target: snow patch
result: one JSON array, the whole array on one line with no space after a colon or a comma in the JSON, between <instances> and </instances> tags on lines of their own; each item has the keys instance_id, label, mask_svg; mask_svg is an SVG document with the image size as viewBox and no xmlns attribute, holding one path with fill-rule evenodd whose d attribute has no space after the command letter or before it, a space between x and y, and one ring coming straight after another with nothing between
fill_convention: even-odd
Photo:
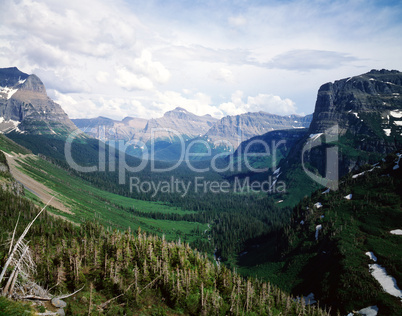
<instances>
[{"instance_id":1,"label":"snow patch","mask_svg":"<svg viewBox=\"0 0 402 316\"><path fill-rule=\"evenodd\" d=\"M372 261L377 262L377 258L374 254L373 252L367 252L365 253L368 257L369 255L369 257Z\"/></svg>"},{"instance_id":2,"label":"snow patch","mask_svg":"<svg viewBox=\"0 0 402 316\"><path fill-rule=\"evenodd\" d=\"M394 125L398 126L402 126L402 121L394 121Z\"/></svg>"},{"instance_id":3,"label":"snow patch","mask_svg":"<svg viewBox=\"0 0 402 316\"><path fill-rule=\"evenodd\" d=\"M351 113L353 114L357 117L356 118L360 119L359 115L357 115L359 114L355 112Z\"/></svg>"},{"instance_id":4,"label":"snow patch","mask_svg":"<svg viewBox=\"0 0 402 316\"><path fill-rule=\"evenodd\" d=\"M369 264L370 273L371 273L374 278L378 281L384 290L386 292L391 295L402 299L402 292L397 285L395 278L387 274L385 268L380 265L376 264Z\"/></svg>"},{"instance_id":5,"label":"snow patch","mask_svg":"<svg viewBox=\"0 0 402 316\"><path fill-rule=\"evenodd\" d=\"M6 94L6 98L7 100L11 98L13 94L15 94L18 90L19 89L14 89L7 87L1 87L0 85L0 93Z\"/></svg>"},{"instance_id":6,"label":"snow patch","mask_svg":"<svg viewBox=\"0 0 402 316\"><path fill-rule=\"evenodd\" d=\"M322 194L326 194L330 192L330 190L328 187L326 190L322 192Z\"/></svg>"},{"instance_id":7,"label":"snow patch","mask_svg":"<svg viewBox=\"0 0 402 316\"><path fill-rule=\"evenodd\" d=\"M390 111L390 115L395 118L402 118L402 111L400 110L393 110L395 111Z\"/></svg>"},{"instance_id":8,"label":"snow patch","mask_svg":"<svg viewBox=\"0 0 402 316\"><path fill-rule=\"evenodd\" d=\"M319 202L315 203L314 206L318 209L324 206Z\"/></svg>"},{"instance_id":9,"label":"snow patch","mask_svg":"<svg viewBox=\"0 0 402 316\"><path fill-rule=\"evenodd\" d=\"M370 306L362 309L358 311L356 312L364 316L377 316L379 309L376 305L374 306ZM351 315L353 316L353 313L351 313L347 316Z\"/></svg>"},{"instance_id":10,"label":"snow patch","mask_svg":"<svg viewBox=\"0 0 402 316\"><path fill-rule=\"evenodd\" d=\"M0 119L0 123L9 124L13 126L6 127L4 130L4 132L8 133L9 132L14 131L18 132L23 133L18 127L20 123L19 121L9 120L4 120L4 119L2 116Z\"/></svg>"},{"instance_id":11,"label":"snow patch","mask_svg":"<svg viewBox=\"0 0 402 316\"><path fill-rule=\"evenodd\" d=\"M385 131L386 136L390 136L391 132L391 129L383 129L384 133Z\"/></svg>"},{"instance_id":12,"label":"snow patch","mask_svg":"<svg viewBox=\"0 0 402 316\"><path fill-rule=\"evenodd\" d=\"M19 84L21 85L22 84L27 80L25 79L23 80L19 80L18 83Z\"/></svg>"},{"instance_id":13,"label":"snow patch","mask_svg":"<svg viewBox=\"0 0 402 316\"><path fill-rule=\"evenodd\" d=\"M402 235L402 229L398 229L390 231L391 234L398 235Z\"/></svg>"},{"instance_id":14,"label":"snow patch","mask_svg":"<svg viewBox=\"0 0 402 316\"><path fill-rule=\"evenodd\" d=\"M273 173L273 175L278 174L281 168L280 167L276 169Z\"/></svg>"},{"instance_id":15,"label":"snow patch","mask_svg":"<svg viewBox=\"0 0 402 316\"><path fill-rule=\"evenodd\" d=\"M344 196L345 199L350 200L352 199L352 194L347 194L349 195Z\"/></svg>"}]
</instances>

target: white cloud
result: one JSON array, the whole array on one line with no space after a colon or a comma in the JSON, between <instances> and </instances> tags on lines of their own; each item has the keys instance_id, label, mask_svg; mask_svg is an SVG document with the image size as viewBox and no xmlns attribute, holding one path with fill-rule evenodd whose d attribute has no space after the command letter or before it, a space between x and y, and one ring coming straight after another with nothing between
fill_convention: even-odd
<instances>
[{"instance_id":1,"label":"white cloud","mask_svg":"<svg viewBox=\"0 0 402 316\"><path fill-rule=\"evenodd\" d=\"M183 96L182 94L174 91L167 91L163 93L157 93L157 97L158 101L153 102L153 105L159 109L161 115L167 111L171 110L177 107L181 107L197 115L204 115L209 114L215 117L222 117L223 115L222 111L211 105L211 99L208 95L199 92L192 95Z\"/></svg>"},{"instance_id":2,"label":"white cloud","mask_svg":"<svg viewBox=\"0 0 402 316\"><path fill-rule=\"evenodd\" d=\"M86 117L88 118L97 117L98 110L98 106L92 101L88 99L83 100L78 97L78 100L70 95L60 93L56 90L49 90L48 93L53 98L56 103L60 104L69 116L71 118Z\"/></svg>"},{"instance_id":3,"label":"white cloud","mask_svg":"<svg viewBox=\"0 0 402 316\"><path fill-rule=\"evenodd\" d=\"M295 107L295 103L289 99L282 99L278 96L267 94L259 94L253 97L249 95L244 102L244 93L241 91L236 91L231 98L231 102L226 102L219 105L219 109L227 115L238 115L249 112L255 112L262 111L275 114L283 115L296 113L297 108Z\"/></svg>"},{"instance_id":4,"label":"white cloud","mask_svg":"<svg viewBox=\"0 0 402 316\"><path fill-rule=\"evenodd\" d=\"M249 96L247 99L247 103L252 111L263 111L271 113L279 114L283 115L292 114L296 113L297 107L296 109L295 103L291 100L287 98L283 99L278 96L267 94L259 94L254 97Z\"/></svg>"},{"instance_id":5,"label":"white cloud","mask_svg":"<svg viewBox=\"0 0 402 316\"><path fill-rule=\"evenodd\" d=\"M230 25L236 27L240 27L245 25L247 24L247 20L244 16L240 15L236 16L230 16L228 19L229 26Z\"/></svg>"},{"instance_id":6,"label":"white cloud","mask_svg":"<svg viewBox=\"0 0 402 316\"><path fill-rule=\"evenodd\" d=\"M21 71L37 74L49 89L71 98L64 100L67 112L77 117L84 117L82 113L117 117L123 115L140 115L147 118L163 114L164 110L180 106L199 114L209 113L216 116L259 110L280 114L288 114L296 111L295 102L300 112L312 113L317 91L322 83L363 73L373 68L402 69L402 45L399 37L402 32L402 6L399 2L390 3L371 1L362 5L361 1L333 1L326 3L319 1L207 1L151 0L147 1L111 0L73 0L65 1L43 0L2 0L0 15L0 67L18 66Z\"/></svg>"},{"instance_id":7,"label":"white cloud","mask_svg":"<svg viewBox=\"0 0 402 316\"><path fill-rule=\"evenodd\" d=\"M164 83L168 81L170 77L169 71L164 67L162 63L153 61L151 52L147 50L143 50L140 57L135 59L134 62L133 69L137 70L143 74L149 77L154 81L160 83Z\"/></svg>"},{"instance_id":8,"label":"white cloud","mask_svg":"<svg viewBox=\"0 0 402 316\"><path fill-rule=\"evenodd\" d=\"M48 93L53 99L65 109L70 118L92 118L100 116L105 116L110 118L119 120L125 117L130 116L145 118L149 118L149 108L143 105L139 100L131 98L110 98L101 96L96 98L91 99L91 95L86 95L84 96L77 94L70 95L61 93L56 90L49 90ZM153 112L153 115L158 115L158 112Z\"/></svg>"},{"instance_id":9,"label":"white cloud","mask_svg":"<svg viewBox=\"0 0 402 316\"><path fill-rule=\"evenodd\" d=\"M356 57L343 53L331 51L304 49L298 49L285 52L274 57L267 65L268 68L277 68L289 70L294 70L309 71L319 69L331 69L338 68L343 65L349 63L359 60Z\"/></svg>"},{"instance_id":10,"label":"white cloud","mask_svg":"<svg viewBox=\"0 0 402 316\"><path fill-rule=\"evenodd\" d=\"M110 75L108 72L104 71L98 71L95 78L96 78L96 80L100 83L105 83L107 82Z\"/></svg>"},{"instance_id":11,"label":"white cloud","mask_svg":"<svg viewBox=\"0 0 402 316\"><path fill-rule=\"evenodd\" d=\"M236 80L235 79L233 72L230 69L226 68L214 68L212 72L211 70L210 77L218 81L222 81L228 83L232 83Z\"/></svg>"},{"instance_id":12,"label":"white cloud","mask_svg":"<svg viewBox=\"0 0 402 316\"><path fill-rule=\"evenodd\" d=\"M116 69L116 73L117 77L115 80L116 83L123 88L130 91L135 90L150 90L154 88L154 86L152 82L149 78L144 76L140 76L130 71L126 68L125 67L121 67Z\"/></svg>"}]
</instances>

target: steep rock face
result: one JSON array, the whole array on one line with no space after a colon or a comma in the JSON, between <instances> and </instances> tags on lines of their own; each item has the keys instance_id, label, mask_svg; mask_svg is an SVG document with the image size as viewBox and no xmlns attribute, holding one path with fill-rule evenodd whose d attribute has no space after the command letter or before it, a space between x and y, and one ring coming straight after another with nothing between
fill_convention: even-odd
<instances>
[{"instance_id":1,"label":"steep rock face","mask_svg":"<svg viewBox=\"0 0 402 316\"><path fill-rule=\"evenodd\" d=\"M286 116L282 116L261 112L257 112L255 113L248 113L235 116L227 116L223 118L210 129L206 135L211 141L224 141L229 142L236 148L242 142L255 136L264 134L270 131L279 130L301 128L309 127L312 117L311 115L303 116L294 115Z\"/></svg>"},{"instance_id":2,"label":"steep rock face","mask_svg":"<svg viewBox=\"0 0 402 316\"><path fill-rule=\"evenodd\" d=\"M283 171L282 178L288 185L290 196L299 188L299 198L318 187L306 174L302 167L302 154L304 159L304 165L311 171L322 177L327 176L325 172L337 163L336 168L340 177L367 164L377 162L386 154L402 149L402 73L395 70L373 70L365 74L340 80L322 85L319 90L312 122L306 135L292 148L286 160L280 163ZM327 161L327 148L336 147L338 151L338 160ZM334 126L338 126L336 137L326 144L329 130ZM315 146L315 141L321 140L323 145ZM313 148L305 150L310 143Z\"/></svg>"},{"instance_id":3,"label":"steep rock face","mask_svg":"<svg viewBox=\"0 0 402 316\"><path fill-rule=\"evenodd\" d=\"M15 68L6 68L0 69L0 131L5 133L14 131L32 134L61 134L70 132L76 129L75 125L71 121L61 107L47 96L45 87L41 80L35 75L28 75L23 73Z\"/></svg>"},{"instance_id":4,"label":"steep rock face","mask_svg":"<svg viewBox=\"0 0 402 316\"><path fill-rule=\"evenodd\" d=\"M310 128L310 133L321 133L335 124L339 125L340 136L348 132L354 135L363 134L377 135L378 137L390 137L394 134L400 133L400 129L394 119L398 117L398 113L402 107L402 73L395 70L390 71L386 70L373 70L368 73L358 76L344 79L322 85L318 92L315 110ZM389 128L391 129L389 136L387 131L383 130ZM383 131L379 133L380 127Z\"/></svg>"}]
</instances>

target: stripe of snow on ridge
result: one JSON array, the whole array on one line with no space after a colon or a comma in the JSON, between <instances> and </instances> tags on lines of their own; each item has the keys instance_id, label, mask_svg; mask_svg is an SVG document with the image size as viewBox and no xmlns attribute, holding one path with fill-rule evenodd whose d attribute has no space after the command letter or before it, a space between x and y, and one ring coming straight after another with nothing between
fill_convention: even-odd
<instances>
[{"instance_id":1,"label":"stripe of snow on ridge","mask_svg":"<svg viewBox=\"0 0 402 316\"><path fill-rule=\"evenodd\" d=\"M390 231L391 234L398 235L402 235L402 229L398 229Z\"/></svg>"},{"instance_id":2,"label":"stripe of snow on ridge","mask_svg":"<svg viewBox=\"0 0 402 316\"><path fill-rule=\"evenodd\" d=\"M315 236L315 240L318 240L319 231L322 230L322 225L320 224L316 226Z\"/></svg>"},{"instance_id":3,"label":"stripe of snow on ridge","mask_svg":"<svg viewBox=\"0 0 402 316\"><path fill-rule=\"evenodd\" d=\"M362 172L358 174L352 176L353 180L354 179L365 174L367 172L372 172L374 169L379 168L381 167L379 166L374 166L373 168L367 171Z\"/></svg>"}]
</instances>

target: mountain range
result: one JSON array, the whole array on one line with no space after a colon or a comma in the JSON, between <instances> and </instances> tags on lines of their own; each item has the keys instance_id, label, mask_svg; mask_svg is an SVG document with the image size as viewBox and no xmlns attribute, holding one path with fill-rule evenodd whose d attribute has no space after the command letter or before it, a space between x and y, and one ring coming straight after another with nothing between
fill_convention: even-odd
<instances>
[{"instance_id":1,"label":"mountain range","mask_svg":"<svg viewBox=\"0 0 402 316\"><path fill-rule=\"evenodd\" d=\"M69 167L64 154L66 136L77 128L60 107L48 98L42 82L34 75L27 75L14 68L0 70L0 92L1 128L5 135L0 135L0 209L3 215L1 240L6 240L17 220L17 208L23 208L22 221L27 222L36 211L30 202L41 206L48 201L43 197L55 196L48 213L72 222L56 223L46 215L33 229L35 257L39 264L38 280L50 288L57 284L64 290L73 290L84 284L83 294L77 299L68 299L69 313L89 313L94 303L100 313L127 313L162 314L152 305L168 309L170 314L181 313L196 315L216 307L223 314L257 313L261 305L270 314L327 314L311 304L332 306L327 315L377 313L399 316L402 295L398 287L402 281L399 241L402 225L401 207L402 109L402 73L395 70L378 70L324 84L319 88L313 116L278 116L261 112L225 117L219 120L208 115L199 117L180 107L166 113L163 117L147 120L128 117L119 122L103 117L76 120L75 124L89 135L73 143L74 160L84 166L104 166L93 172L82 172ZM200 173L192 170L186 161L167 173L152 172L151 166L135 172L127 171L142 162L136 157L126 157L124 180L129 180L130 186L121 184L118 169L122 154L111 147L114 139L138 139L148 144L152 129L163 129L157 140L157 159L172 162L155 161L166 169L174 163L181 149L177 137L182 137L186 146L195 141L210 144L225 138L236 149L215 160L211 156L192 164L200 169L215 163L220 168ZM282 296L270 299L269 293L276 287L305 299ZM202 260L190 251L190 246L210 256ZM244 279L228 272L233 268L242 275L256 278ZM8 249L0 248L0 258L6 258ZM193 146L194 154L202 154L204 149ZM227 150L216 145L212 154ZM78 240L60 241L73 234ZM144 231L161 237L145 237ZM275 184L281 184L284 190L275 190ZM270 281L273 285L261 284L261 279ZM142 286L130 289L138 280ZM129 228L127 234L115 233ZM178 241L167 245L165 239ZM187 185L186 194L179 190ZM296 307L292 302L302 302ZM231 269L222 269L222 264Z\"/></svg>"},{"instance_id":2,"label":"mountain range","mask_svg":"<svg viewBox=\"0 0 402 316\"><path fill-rule=\"evenodd\" d=\"M236 149L241 142L255 136L264 134L269 131L276 130L304 128L308 127L311 121L312 115L302 116L294 115L286 116L282 116L261 112L255 112L232 116L226 116L219 120L209 115L198 116L182 108L178 107L173 110L166 112L161 118L151 119L147 121L143 119L127 117L121 121L113 120L101 117L90 119L73 119L74 124L86 133L98 139L104 137L115 140L121 139L126 140L138 140L144 143L150 142L151 136L158 142L163 141L170 145L180 140L187 141L200 137L217 146L228 147Z\"/></svg>"}]
</instances>

